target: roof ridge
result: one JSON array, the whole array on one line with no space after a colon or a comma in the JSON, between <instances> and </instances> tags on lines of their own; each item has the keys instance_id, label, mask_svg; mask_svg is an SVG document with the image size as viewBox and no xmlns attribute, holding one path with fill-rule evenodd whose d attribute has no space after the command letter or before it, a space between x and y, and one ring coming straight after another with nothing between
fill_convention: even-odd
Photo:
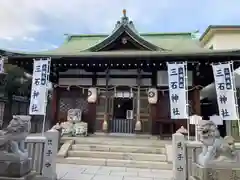
<instances>
[{"instance_id":1,"label":"roof ridge","mask_svg":"<svg viewBox=\"0 0 240 180\"><path fill-rule=\"evenodd\" d=\"M165 35L190 35L194 32L151 32L147 33L139 33L139 35L144 36L150 36ZM70 39L74 37L105 37L110 35L106 33L107 34L103 33L98 33L94 34L66 34Z\"/></svg>"}]
</instances>

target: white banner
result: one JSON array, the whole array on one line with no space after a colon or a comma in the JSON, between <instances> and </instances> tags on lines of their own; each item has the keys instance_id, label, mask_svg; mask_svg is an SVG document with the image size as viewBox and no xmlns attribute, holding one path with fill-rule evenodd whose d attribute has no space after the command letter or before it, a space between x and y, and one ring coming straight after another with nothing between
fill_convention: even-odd
<instances>
[{"instance_id":1,"label":"white banner","mask_svg":"<svg viewBox=\"0 0 240 180\"><path fill-rule=\"evenodd\" d=\"M215 86L217 95L218 106L219 110L219 114L223 121L224 120L237 120L238 116L236 104L237 104L235 97L235 89L233 79L233 72L231 67L232 63L226 63L228 64L224 64L212 65L215 82Z\"/></svg>"},{"instance_id":2,"label":"white banner","mask_svg":"<svg viewBox=\"0 0 240 180\"><path fill-rule=\"evenodd\" d=\"M48 80L50 72L50 64L51 60L49 59L41 59L39 60L34 60L33 70L32 81L31 97L29 110L29 114L32 115L45 115L46 111L47 96L48 88Z\"/></svg>"},{"instance_id":3,"label":"white banner","mask_svg":"<svg viewBox=\"0 0 240 180\"><path fill-rule=\"evenodd\" d=\"M167 65L168 65L169 93L170 102L171 112L171 118L174 119L186 119L188 118L187 101L187 94L186 75L186 68L185 70L186 63L176 64L177 63L172 64L168 63Z\"/></svg>"},{"instance_id":4,"label":"white banner","mask_svg":"<svg viewBox=\"0 0 240 180\"><path fill-rule=\"evenodd\" d=\"M0 58L0 74L4 73L4 59L2 58Z\"/></svg>"}]
</instances>

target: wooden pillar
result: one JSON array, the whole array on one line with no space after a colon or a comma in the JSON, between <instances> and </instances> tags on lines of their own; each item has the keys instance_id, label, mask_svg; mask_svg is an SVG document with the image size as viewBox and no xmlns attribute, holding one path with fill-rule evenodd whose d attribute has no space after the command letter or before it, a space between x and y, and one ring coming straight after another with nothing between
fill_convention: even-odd
<instances>
[{"instance_id":1,"label":"wooden pillar","mask_svg":"<svg viewBox=\"0 0 240 180\"><path fill-rule=\"evenodd\" d=\"M141 94L140 90L141 84L141 69L138 68L137 73L138 73L137 80L137 110L136 121L135 128L135 132L138 133L142 130L142 123L140 117L141 119L140 115L141 102L140 98Z\"/></svg>"},{"instance_id":2,"label":"wooden pillar","mask_svg":"<svg viewBox=\"0 0 240 180\"><path fill-rule=\"evenodd\" d=\"M52 97L51 104L52 108L51 106L52 113L51 111L52 115L51 114L52 122L52 126L56 124L57 122L58 124L57 113L57 102L58 104L57 99L58 99L57 96L57 88L54 88L53 86Z\"/></svg>"},{"instance_id":3,"label":"wooden pillar","mask_svg":"<svg viewBox=\"0 0 240 180\"><path fill-rule=\"evenodd\" d=\"M52 121L52 126L59 122L58 115L59 108L58 110L59 105L58 107L60 96L59 98L59 94L58 90L59 91L58 87L54 87L54 86L53 84L52 99L51 103L52 117L51 115ZM59 69L55 68L53 68L54 74L55 72L55 77L53 81L53 83L54 83L58 84L59 82L59 71L60 73Z\"/></svg>"},{"instance_id":4,"label":"wooden pillar","mask_svg":"<svg viewBox=\"0 0 240 180\"><path fill-rule=\"evenodd\" d=\"M197 66L196 69L193 70L193 79L192 77L193 81L193 87L197 87L193 90L192 94L193 92L192 98L193 96L193 105L194 113L197 115L201 115L201 110L200 95L200 87L198 87L199 85L198 69L198 68Z\"/></svg>"},{"instance_id":5,"label":"wooden pillar","mask_svg":"<svg viewBox=\"0 0 240 180\"><path fill-rule=\"evenodd\" d=\"M192 93L191 94L191 97L190 95L192 101L191 105L192 105L193 114L201 116L201 110L200 93L200 87L198 87L199 85L198 68L197 66L196 69L194 69L192 73L193 77L193 81L192 83L193 87L196 87L193 91L188 94ZM194 125L190 125L190 134L196 134L195 127Z\"/></svg>"},{"instance_id":6,"label":"wooden pillar","mask_svg":"<svg viewBox=\"0 0 240 180\"><path fill-rule=\"evenodd\" d=\"M96 116L96 104L97 102L93 103L88 103L88 114L87 118L89 119L87 119L88 125L88 132L89 134L93 134L95 132ZM96 73L95 71L93 74L92 82L92 86L95 87L96 87L97 82Z\"/></svg>"},{"instance_id":7,"label":"wooden pillar","mask_svg":"<svg viewBox=\"0 0 240 180\"><path fill-rule=\"evenodd\" d=\"M105 102L104 119L103 126L102 128L104 132L110 132L110 128L109 115L109 91L108 93L109 89L109 70L107 67L106 72L106 77L105 75L106 81L106 87L105 98Z\"/></svg>"},{"instance_id":8,"label":"wooden pillar","mask_svg":"<svg viewBox=\"0 0 240 180\"><path fill-rule=\"evenodd\" d=\"M157 117L157 104L150 104L150 111L149 126L149 131L151 134L155 134L155 129ZM156 89L157 85L157 71L155 70L153 70L152 75L151 83L152 87L155 87Z\"/></svg>"}]
</instances>

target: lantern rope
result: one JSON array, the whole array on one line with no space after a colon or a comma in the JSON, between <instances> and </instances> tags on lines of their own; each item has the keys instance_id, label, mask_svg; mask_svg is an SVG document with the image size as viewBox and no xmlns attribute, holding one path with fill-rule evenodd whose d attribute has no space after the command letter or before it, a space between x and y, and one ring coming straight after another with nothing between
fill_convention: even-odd
<instances>
[{"instance_id":1,"label":"lantern rope","mask_svg":"<svg viewBox=\"0 0 240 180\"><path fill-rule=\"evenodd\" d=\"M80 86L78 85L62 85L54 84L53 88L54 87L55 88L59 87L60 88L65 88L70 91L71 87L75 88L74 87L84 90L82 91L87 90L90 88ZM116 88L120 86L113 86L108 88L103 88L97 87L95 88L99 91L108 91L116 89ZM196 89L200 89L204 87L205 86L198 85L193 87L189 89L188 90L188 91L192 91ZM162 92L163 93L169 91L169 88L163 89L162 89L158 87L159 88L156 88L158 92ZM148 88L140 88L141 91L146 91L146 92L150 89L152 88L150 87ZM137 87L135 86L130 86L128 87L134 90L137 90Z\"/></svg>"}]
</instances>

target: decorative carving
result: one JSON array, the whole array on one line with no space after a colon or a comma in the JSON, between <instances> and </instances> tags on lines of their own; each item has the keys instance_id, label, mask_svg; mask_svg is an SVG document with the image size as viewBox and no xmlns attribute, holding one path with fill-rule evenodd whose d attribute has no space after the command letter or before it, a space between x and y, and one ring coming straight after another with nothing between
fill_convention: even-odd
<instances>
[{"instance_id":1,"label":"decorative carving","mask_svg":"<svg viewBox=\"0 0 240 180\"><path fill-rule=\"evenodd\" d=\"M73 122L80 122L82 118L82 111L79 109L70 109L68 112L67 120Z\"/></svg>"},{"instance_id":2,"label":"decorative carving","mask_svg":"<svg viewBox=\"0 0 240 180\"><path fill-rule=\"evenodd\" d=\"M26 149L25 148L25 139L30 132L31 126L31 116L21 116L15 115L17 116L13 116L13 118L10 122L6 129L2 130L0 130L0 160L13 161L23 161L28 159L28 153Z\"/></svg>"},{"instance_id":3,"label":"decorative carving","mask_svg":"<svg viewBox=\"0 0 240 180\"><path fill-rule=\"evenodd\" d=\"M87 136L87 130L88 128L87 123L83 122L77 122L79 123L74 123L73 127L73 131L75 132L71 133L74 135L72 136Z\"/></svg>"},{"instance_id":4,"label":"decorative carving","mask_svg":"<svg viewBox=\"0 0 240 180\"><path fill-rule=\"evenodd\" d=\"M64 122L59 125L59 123L52 127L54 129L60 129L62 130L62 134L60 135L73 136L78 136L82 135L87 136L87 130L88 126L87 123L83 122L81 122L82 111L79 109L70 109L68 112L67 120L69 121L65 122Z\"/></svg>"},{"instance_id":5,"label":"decorative carving","mask_svg":"<svg viewBox=\"0 0 240 180\"><path fill-rule=\"evenodd\" d=\"M197 161L198 164L204 167L214 164L233 163L235 163L239 161L238 154L235 150L235 143L233 138L229 136L228 136L224 138L220 137L220 135L216 125L211 121L201 120L199 126L200 140L203 144L202 151L199 155Z\"/></svg>"},{"instance_id":6,"label":"decorative carving","mask_svg":"<svg viewBox=\"0 0 240 180\"><path fill-rule=\"evenodd\" d=\"M72 131L73 133L73 123L68 121L66 122L62 122L60 125L60 126L62 129L62 135L71 136L73 136Z\"/></svg>"}]
</instances>

